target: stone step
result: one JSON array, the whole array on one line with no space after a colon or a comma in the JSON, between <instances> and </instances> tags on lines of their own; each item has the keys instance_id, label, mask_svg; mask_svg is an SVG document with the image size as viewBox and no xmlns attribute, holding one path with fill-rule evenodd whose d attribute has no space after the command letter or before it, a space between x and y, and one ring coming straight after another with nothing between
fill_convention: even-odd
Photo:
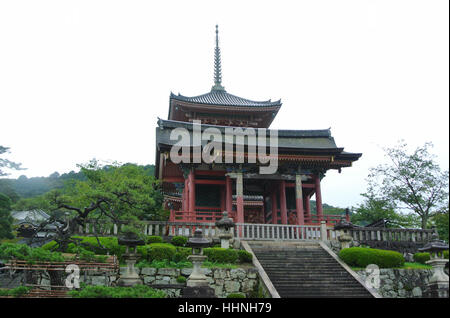
<instances>
[{"instance_id":1,"label":"stone step","mask_svg":"<svg viewBox=\"0 0 450 318\"><path fill-rule=\"evenodd\" d=\"M258 260L263 267L281 297L312 297L316 298L323 297L350 297L359 298L373 296L330 255L318 245L307 245L303 246L290 244L288 249L284 249L280 243L276 244L250 244Z\"/></svg>"}]
</instances>

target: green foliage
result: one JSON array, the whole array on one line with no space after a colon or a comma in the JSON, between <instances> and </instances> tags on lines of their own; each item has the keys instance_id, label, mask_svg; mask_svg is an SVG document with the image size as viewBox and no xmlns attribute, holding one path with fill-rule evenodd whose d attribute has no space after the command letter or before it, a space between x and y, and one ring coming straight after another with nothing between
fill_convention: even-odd
<instances>
[{"instance_id":1,"label":"green foliage","mask_svg":"<svg viewBox=\"0 0 450 318\"><path fill-rule=\"evenodd\" d=\"M225 263L229 263L234 264L235 262L236 264L239 259L238 251L237 250L221 248L204 248L203 251L204 255L208 256L208 261L212 262Z\"/></svg>"},{"instance_id":2,"label":"green foliage","mask_svg":"<svg viewBox=\"0 0 450 318\"><path fill-rule=\"evenodd\" d=\"M246 298L245 294L241 293L231 293L227 295L227 298Z\"/></svg>"},{"instance_id":3,"label":"green foliage","mask_svg":"<svg viewBox=\"0 0 450 318\"><path fill-rule=\"evenodd\" d=\"M240 264L241 263L252 263L252 254L244 250L238 250L238 255Z\"/></svg>"},{"instance_id":4,"label":"green foliage","mask_svg":"<svg viewBox=\"0 0 450 318\"><path fill-rule=\"evenodd\" d=\"M4 243L0 245L0 259L8 260L13 259L24 260L30 263L35 263L36 261L55 262L62 262L65 260L61 253L57 252L52 252L46 249L40 247L32 248L24 244Z\"/></svg>"},{"instance_id":5,"label":"green foliage","mask_svg":"<svg viewBox=\"0 0 450 318\"><path fill-rule=\"evenodd\" d=\"M19 286L12 289L0 289L0 296L7 296L20 297L25 295L32 289L31 287L23 286Z\"/></svg>"},{"instance_id":6,"label":"green foliage","mask_svg":"<svg viewBox=\"0 0 450 318\"><path fill-rule=\"evenodd\" d=\"M161 236L147 236L145 240L146 242L146 244L159 243L163 243L163 240Z\"/></svg>"},{"instance_id":7,"label":"green foliage","mask_svg":"<svg viewBox=\"0 0 450 318\"><path fill-rule=\"evenodd\" d=\"M159 261L166 260L173 260L175 255L177 251L176 247L170 244L166 243L154 243L152 244L138 247L138 251L142 256L143 259L151 262L151 261L155 260Z\"/></svg>"},{"instance_id":8,"label":"green foliage","mask_svg":"<svg viewBox=\"0 0 450 318\"><path fill-rule=\"evenodd\" d=\"M368 177L369 189L373 189L376 196L390 202L399 210L404 209L415 214L420 218L422 228L427 229L429 218L436 214L448 210L449 203L448 199L449 195L449 171L441 171L439 166L435 161L435 156L431 154L428 149L432 147L432 143L425 143L424 146L416 148L412 153L408 153L407 146L402 140L396 147L384 149L386 156L390 162L370 169L370 173Z\"/></svg>"},{"instance_id":9,"label":"green foliage","mask_svg":"<svg viewBox=\"0 0 450 318\"><path fill-rule=\"evenodd\" d=\"M430 254L425 252L426 253L415 253L413 256L414 261L418 263L425 264L427 263L425 262L430 260Z\"/></svg>"},{"instance_id":10,"label":"green foliage","mask_svg":"<svg viewBox=\"0 0 450 318\"><path fill-rule=\"evenodd\" d=\"M0 194L0 239L10 239L14 238L14 236L12 232L13 228L13 219L10 212L11 212L11 202L10 198L5 195L1 193Z\"/></svg>"},{"instance_id":11,"label":"green foliage","mask_svg":"<svg viewBox=\"0 0 450 318\"><path fill-rule=\"evenodd\" d=\"M447 208L447 211L443 213L439 213L434 216L433 216L432 220L434 224L439 235L439 238L448 242L449 242L449 213Z\"/></svg>"},{"instance_id":12,"label":"green foliage","mask_svg":"<svg viewBox=\"0 0 450 318\"><path fill-rule=\"evenodd\" d=\"M74 290L67 293L74 298L166 298L167 296L165 292L160 290L156 290L149 287L145 285L138 285L131 287L117 287L95 286L87 286L80 291Z\"/></svg>"},{"instance_id":13,"label":"green foliage","mask_svg":"<svg viewBox=\"0 0 450 318\"><path fill-rule=\"evenodd\" d=\"M186 237L182 236L174 236L171 241L172 244L176 246L185 246L188 240Z\"/></svg>"},{"instance_id":14,"label":"green foliage","mask_svg":"<svg viewBox=\"0 0 450 318\"><path fill-rule=\"evenodd\" d=\"M92 252L97 255L115 255L120 258L127 248L118 244L117 237L97 237L100 242L101 246L99 245L96 237L74 236L71 238L80 239L80 245L84 250ZM62 252L71 253L78 253L79 251L77 247L74 243L69 243L67 249ZM56 241L52 241L42 246L42 248L49 250L54 250L58 247Z\"/></svg>"},{"instance_id":15,"label":"green foliage","mask_svg":"<svg viewBox=\"0 0 450 318\"><path fill-rule=\"evenodd\" d=\"M192 250L191 248L181 247L177 247L176 250L176 252L173 258L173 261L178 262L187 261L187 257L192 254Z\"/></svg>"},{"instance_id":16,"label":"green foliage","mask_svg":"<svg viewBox=\"0 0 450 318\"><path fill-rule=\"evenodd\" d=\"M185 284L187 280L186 277L182 276L178 276L176 280L178 282L176 283Z\"/></svg>"},{"instance_id":17,"label":"green foliage","mask_svg":"<svg viewBox=\"0 0 450 318\"><path fill-rule=\"evenodd\" d=\"M403 255L397 252L393 251L358 247L352 247L350 248L342 249L339 254L339 256L347 265L355 267L361 267L365 268L368 264L375 264L382 268L392 268L399 267L403 266L405 261Z\"/></svg>"},{"instance_id":18,"label":"green foliage","mask_svg":"<svg viewBox=\"0 0 450 318\"><path fill-rule=\"evenodd\" d=\"M140 260L136 265L136 267L141 268L147 267L156 268L180 268L178 269L185 268L190 268L193 266L191 262L185 261L177 262L166 260L159 261L155 260L151 262L150 262L146 260Z\"/></svg>"},{"instance_id":19,"label":"green foliage","mask_svg":"<svg viewBox=\"0 0 450 318\"><path fill-rule=\"evenodd\" d=\"M418 225L414 218L410 215L403 215L396 212L394 204L388 199L376 197L373 189L369 188L367 193L360 194L365 198L364 202L355 208L353 208L353 212L351 216L351 222L357 225L365 226L366 225L382 219L386 219L390 221L387 226L390 227L397 227L401 226L406 227L415 227Z\"/></svg>"}]
</instances>

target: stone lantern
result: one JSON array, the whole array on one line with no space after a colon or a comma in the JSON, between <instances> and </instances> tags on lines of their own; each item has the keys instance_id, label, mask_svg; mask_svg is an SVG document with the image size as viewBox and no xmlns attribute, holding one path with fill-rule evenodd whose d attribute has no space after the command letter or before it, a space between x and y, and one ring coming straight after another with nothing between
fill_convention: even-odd
<instances>
[{"instance_id":1,"label":"stone lantern","mask_svg":"<svg viewBox=\"0 0 450 318\"><path fill-rule=\"evenodd\" d=\"M218 227L219 231L219 238L221 242L221 248L225 248L228 249L230 245L230 239L233 237L231 232L231 228L234 228L235 224L232 219L228 217L228 213L229 212L225 211L223 213L223 217L215 223L217 229Z\"/></svg>"},{"instance_id":2,"label":"stone lantern","mask_svg":"<svg viewBox=\"0 0 450 318\"><path fill-rule=\"evenodd\" d=\"M436 231L432 237L431 242L427 243L423 248L417 249L421 252L426 252L430 253L430 260L425 263L432 265L433 270L433 274L429 280L427 287L424 293L427 297L440 298L448 298L449 282L449 277L445 274L444 269L445 265L448 263L449 259L444 259L443 252L449 249L449 246L443 240L439 240Z\"/></svg>"},{"instance_id":3,"label":"stone lantern","mask_svg":"<svg viewBox=\"0 0 450 318\"><path fill-rule=\"evenodd\" d=\"M132 286L139 284L143 284L143 282L136 271L134 266L136 262L139 257L137 253L137 246L141 245L145 245L144 241L131 233L127 233L123 236L118 238L118 245L126 245L126 251L123 255L124 259L127 264L126 272L120 276L118 281L118 285L127 287Z\"/></svg>"},{"instance_id":4,"label":"stone lantern","mask_svg":"<svg viewBox=\"0 0 450 318\"><path fill-rule=\"evenodd\" d=\"M354 227L352 223L347 221L345 217L343 216L339 222L334 226L334 230L339 232L338 241L339 241L341 245L341 249L348 248L349 248L351 243L353 239L350 234L350 230Z\"/></svg>"},{"instance_id":5,"label":"stone lantern","mask_svg":"<svg viewBox=\"0 0 450 318\"><path fill-rule=\"evenodd\" d=\"M187 243L187 247L192 247L192 255L188 256L188 260L190 260L193 264L193 270L191 274L187 280L187 287L183 291L183 297L192 298L208 298L215 297L215 293L213 288L209 287L206 275L202 272L201 267L202 263L206 260L207 257L203 255L203 248L210 246L211 241L203 237L202 231L198 229L194 232L194 236L189 239Z\"/></svg>"}]
</instances>

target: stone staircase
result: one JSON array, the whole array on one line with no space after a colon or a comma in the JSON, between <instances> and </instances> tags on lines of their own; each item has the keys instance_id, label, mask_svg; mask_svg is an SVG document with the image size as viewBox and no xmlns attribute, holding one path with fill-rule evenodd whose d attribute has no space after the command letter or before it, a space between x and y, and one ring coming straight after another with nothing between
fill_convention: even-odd
<instances>
[{"instance_id":1,"label":"stone staircase","mask_svg":"<svg viewBox=\"0 0 450 318\"><path fill-rule=\"evenodd\" d=\"M364 287L348 272L326 251L317 243L312 243L306 242L294 244L279 243L271 244L268 242L249 242L250 246L281 298L373 298L372 294Z\"/></svg>"}]
</instances>

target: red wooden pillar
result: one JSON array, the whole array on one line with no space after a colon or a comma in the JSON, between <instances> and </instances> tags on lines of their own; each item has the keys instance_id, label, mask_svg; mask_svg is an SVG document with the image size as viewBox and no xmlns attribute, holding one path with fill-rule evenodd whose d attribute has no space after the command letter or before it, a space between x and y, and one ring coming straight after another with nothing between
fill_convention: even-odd
<instances>
[{"instance_id":1,"label":"red wooden pillar","mask_svg":"<svg viewBox=\"0 0 450 318\"><path fill-rule=\"evenodd\" d=\"M310 195L305 195L305 215L306 223L310 223L311 221L311 217L310 200Z\"/></svg>"},{"instance_id":2,"label":"red wooden pillar","mask_svg":"<svg viewBox=\"0 0 450 318\"><path fill-rule=\"evenodd\" d=\"M229 216L232 211L232 182L230 177L228 176L226 176L226 210L227 210L229 214Z\"/></svg>"},{"instance_id":3,"label":"red wooden pillar","mask_svg":"<svg viewBox=\"0 0 450 318\"><path fill-rule=\"evenodd\" d=\"M287 215L286 196L286 185L285 180L282 180L279 185L280 204L281 220L281 224L288 224Z\"/></svg>"},{"instance_id":4,"label":"red wooden pillar","mask_svg":"<svg viewBox=\"0 0 450 318\"><path fill-rule=\"evenodd\" d=\"M315 178L315 182L316 200L316 208L318 220L319 222L323 220L322 198L321 194L320 179L319 175L318 174Z\"/></svg>"},{"instance_id":5,"label":"red wooden pillar","mask_svg":"<svg viewBox=\"0 0 450 318\"><path fill-rule=\"evenodd\" d=\"M194 172L192 169L189 173L188 178L189 199L189 207L188 209L190 213L192 222L193 221L195 221L195 179Z\"/></svg>"},{"instance_id":6,"label":"red wooden pillar","mask_svg":"<svg viewBox=\"0 0 450 318\"><path fill-rule=\"evenodd\" d=\"M236 182L236 195L237 215L237 223L244 223L244 211L243 190L243 178L242 173L237 173Z\"/></svg>"},{"instance_id":7,"label":"red wooden pillar","mask_svg":"<svg viewBox=\"0 0 450 318\"><path fill-rule=\"evenodd\" d=\"M275 188L273 189L272 190L271 196L272 208L272 223L274 224L278 224L278 214L277 197L277 192Z\"/></svg>"},{"instance_id":8,"label":"red wooden pillar","mask_svg":"<svg viewBox=\"0 0 450 318\"><path fill-rule=\"evenodd\" d=\"M303 200L302 184L301 175L297 173L296 178L296 204L297 220L297 224L300 225L304 225L304 219Z\"/></svg>"}]
</instances>

